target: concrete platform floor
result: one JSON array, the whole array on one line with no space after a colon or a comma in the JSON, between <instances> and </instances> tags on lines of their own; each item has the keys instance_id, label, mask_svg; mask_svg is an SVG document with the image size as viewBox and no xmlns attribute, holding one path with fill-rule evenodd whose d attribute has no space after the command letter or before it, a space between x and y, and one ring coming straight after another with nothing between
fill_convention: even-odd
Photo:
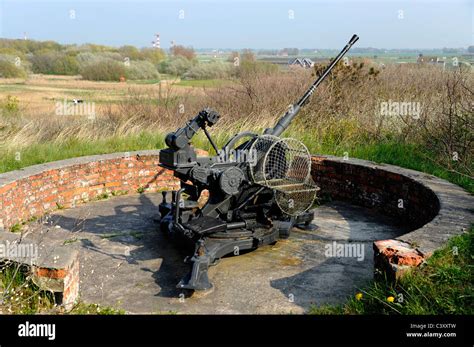
<instances>
[{"instance_id":1,"label":"concrete platform floor","mask_svg":"<svg viewBox=\"0 0 474 347\"><path fill-rule=\"evenodd\" d=\"M120 308L133 313L256 314L303 313L312 305L341 303L373 278L373 240L393 238L407 231L393 225L393 221L365 209L338 202L333 202L317 208L314 223L318 228L313 231L294 230L290 238L239 256L225 258L209 270L209 277L214 286L210 293L187 296L174 287L189 269L183 262L185 255L158 230L154 219L162 194L143 194L117 197L107 200L92 202L74 209L57 211L44 222L29 226L28 236L38 242L63 244L80 250L81 270L80 294L83 301ZM352 244L363 248L363 257L328 257L327 250L335 242L340 245Z\"/></svg>"}]
</instances>

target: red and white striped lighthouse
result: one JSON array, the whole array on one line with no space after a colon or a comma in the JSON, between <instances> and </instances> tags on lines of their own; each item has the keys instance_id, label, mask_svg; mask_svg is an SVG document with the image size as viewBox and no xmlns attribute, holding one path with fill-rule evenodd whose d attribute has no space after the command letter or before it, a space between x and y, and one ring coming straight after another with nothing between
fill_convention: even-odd
<instances>
[{"instance_id":1,"label":"red and white striped lighthouse","mask_svg":"<svg viewBox=\"0 0 474 347\"><path fill-rule=\"evenodd\" d=\"M160 48L160 36L157 32L157 34L155 34L155 40L153 41L152 42L153 47L156 48Z\"/></svg>"}]
</instances>

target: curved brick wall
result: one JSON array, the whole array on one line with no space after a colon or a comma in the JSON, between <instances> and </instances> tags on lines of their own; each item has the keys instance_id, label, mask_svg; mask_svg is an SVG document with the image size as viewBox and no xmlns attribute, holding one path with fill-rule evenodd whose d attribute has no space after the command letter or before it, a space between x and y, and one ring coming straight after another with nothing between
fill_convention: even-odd
<instances>
[{"instance_id":1,"label":"curved brick wall","mask_svg":"<svg viewBox=\"0 0 474 347\"><path fill-rule=\"evenodd\" d=\"M375 209L382 213L396 218L400 224L408 226L409 232L400 236L395 240L386 240L376 241L374 245L377 267L377 255L384 252L387 259L394 262L391 266L405 262L417 265L434 251L443 246L450 237L466 232L474 221L474 197L460 187L431 175L416 171L385 164L378 164L369 161L357 159L346 160L332 156L312 156L312 175L314 179L321 188L319 195L323 198L348 201L352 203ZM408 258L402 259L403 254L407 254ZM410 254L409 249L414 250Z\"/></svg>"},{"instance_id":2,"label":"curved brick wall","mask_svg":"<svg viewBox=\"0 0 474 347\"><path fill-rule=\"evenodd\" d=\"M313 156L312 174L314 179L321 188L320 196L336 200L343 200L378 210L382 213L396 217L401 223L410 226L411 231L398 239L413 243L428 253L437 248L451 236L463 232L473 220L472 208L474 204L473 197L461 188L435 177L415 171L393 166L355 159L346 160L330 156ZM43 214L61 207L68 208L95 199L104 193L133 193L139 190L150 191L178 188L178 181L174 179L171 172L158 167L158 150L144 151L82 157L33 166L0 175L0 227L7 229L15 224Z\"/></svg>"},{"instance_id":3,"label":"curved brick wall","mask_svg":"<svg viewBox=\"0 0 474 347\"><path fill-rule=\"evenodd\" d=\"M379 165L360 160L344 160L340 158L328 156L312 156L312 174L313 178L321 188L319 196L323 199L330 199L348 201L355 204L374 209L381 213L394 217L400 224L409 226L414 229L418 228L429 222L438 214L440 207L440 202L434 191L429 188L421 180L410 177L410 170L405 170L401 168L387 165Z\"/></svg>"},{"instance_id":4,"label":"curved brick wall","mask_svg":"<svg viewBox=\"0 0 474 347\"><path fill-rule=\"evenodd\" d=\"M0 227L7 229L16 223L27 220L35 216L40 216L59 207L69 208L96 198L105 193L131 193L141 189L150 191L178 187L178 183L173 177L171 172L158 167L158 151L139 151L141 152L119 153L83 157L65 160L33 166L0 175Z\"/></svg>"}]
</instances>

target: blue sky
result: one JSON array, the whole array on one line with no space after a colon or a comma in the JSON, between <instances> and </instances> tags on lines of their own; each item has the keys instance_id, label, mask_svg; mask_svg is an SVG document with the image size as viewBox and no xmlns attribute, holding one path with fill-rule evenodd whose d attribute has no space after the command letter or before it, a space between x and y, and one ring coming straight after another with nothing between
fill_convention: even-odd
<instances>
[{"instance_id":1,"label":"blue sky","mask_svg":"<svg viewBox=\"0 0 474 347\"><path fill-rule=\"evenodd\" d=\"M201 48L280 48L287 47L310 48L339 48L355 32L362 38L357 45L361 47L392 48L425 48L464 47L474 44L474 0L331 0L226 0L142 0L134 1L88 0L64 1L0 0L0 38L22 38L25 31L28 38L39 40L53 40L63 43L84 43L88 42L118 46L128 44L139 46L150 46L154 33L160 33L162 47L167 48L172 40L179 44Z\"/></svg>"}]
</instances>

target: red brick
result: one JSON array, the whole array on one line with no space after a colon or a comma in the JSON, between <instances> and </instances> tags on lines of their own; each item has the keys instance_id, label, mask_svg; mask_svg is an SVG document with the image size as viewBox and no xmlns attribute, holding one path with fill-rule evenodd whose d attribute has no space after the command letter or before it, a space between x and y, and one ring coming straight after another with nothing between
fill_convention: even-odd
<instances>
[{"instance_id":1,"label":"red brick","mask_svg":"<svg viewBox=\"0 0 474 347\"><path fill-rule=\"evenodd\" d=\"M54 279L60 279L65 278L66 274L67 276L67 271L64 269L60 269L40 268L36 268L35 271L36 275L42 277L46 277Z\"/></svg>"}]
</instances>

